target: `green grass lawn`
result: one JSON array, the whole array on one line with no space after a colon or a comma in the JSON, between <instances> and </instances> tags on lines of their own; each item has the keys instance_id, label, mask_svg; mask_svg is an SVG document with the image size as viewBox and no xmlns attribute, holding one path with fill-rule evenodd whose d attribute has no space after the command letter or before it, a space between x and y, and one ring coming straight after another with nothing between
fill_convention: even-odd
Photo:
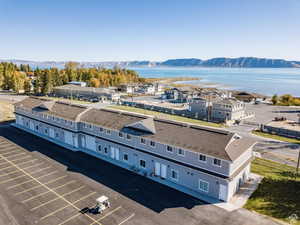
<instances>
[{"instance_id":1,"label":"green grass lawn","mask_svg":"<svg viewBox=\"0 0 300 225\"><path fill-rule=\"evenodd\" d=\"M277 135L275 135L267 133L260 131L252 131L253 134L267 138L269 138L281 141L293 143L298 144L300 144L300 140L292 138L285 137Z\"/></svg>"},{"instance_id":2,"label":"green grass lawn","mask_svg":"<svg viewBox=\"0 0 300 225\"><path fill-rule=\"evenodd\" d=\"M192 123L196 125L200 125L213 127L217 127L220 128L225 126L223 124L215 123L204 121L193 119L188 118L180 116L172 115L164 113L156 112L157 111L146 110L138 108L128 106L118 105L112 105L114 106L109 106L108 108L124 110L125 111L140 113L142 114L156 116L159 118L161 118L178 121L181 122L185 122Z\"/></svg>"},{"instance_id":3,"label":"green grass lawn","mask_svg":"<svg viewBox=\"0 0 300 225\"><path fill-rule=\"evenodd\" d=\"M255 211L259 213L267 215L286 222L290 222L289 217L293 214L298 216L299 220L292 224L300 225L300 176L295 177L295 168L286 165L263 159L256 158L252 163L251 170L254 173L264 176L264 178L260 184L258 188L249 199L244 207L247 209Z\"/></svg>"}]
</instances>

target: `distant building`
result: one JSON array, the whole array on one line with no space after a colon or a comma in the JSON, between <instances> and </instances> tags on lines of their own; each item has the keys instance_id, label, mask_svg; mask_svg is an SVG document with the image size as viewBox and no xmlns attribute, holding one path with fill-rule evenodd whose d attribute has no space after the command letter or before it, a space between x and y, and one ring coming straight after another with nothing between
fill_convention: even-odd
<instances>
[{"instance_id":1,"label":"distant building","mask_svg":"<svg viewBox=\"0 0 300 225\"><path fill-rule=\"evenodd\" d=\"M199 119L200 118L206 119L208 120L222 122L231 121L235 121L244 119L246 115L245 110L245 105L243 102L231 99L210 98L204 99L206 98L198 98L190 101L189 106L189 111L193 113L197 113Z\"/></svg>"},{"instance_id":2,"label":"distant building","mask_svg":"<svg viewBox=\"0 0 300 225\"><path fill-rule=\"evenodd\" d=\"M122 84L124 85L119 85L118 89L120 92L124 92L128 94L134 94L139 86L138 84Z\"/></svg>"},{"instance_id":3,"label":"distant building","mask_svg":"<svg viewBox=\"0 0 300 225\"><path fill-rule=\"evenodd\" d=\"M70 85L66 85L55 87L54 86L53 90L52 94L58 97L69 97L81 99L80 98L87 100L91 100L93 99L101 101L102 100L118 101L120 98L120 94L111 89L107 88L82 87L76 85L72 85L68 84Z\"/></svg>"},{"instance_id":4,"label":"distant building","mask_svg":"<svg viewBox=\"0 0 300 225\"><path fill-rule=\"evenodd\" d=\"M231 99L221 99L223 100L219 100L212 103L211 114L211 119L215 121L231 121L242 120L245 116L245 105L243 102Z\"/></svg>"},{"instance_id":5,"label":"distant building","mask_svg":"<svg viewBox=\"0 0 300 225\"><path fill-rule=\"evenodd\" d=\"M257 100L264 100L268 97L258 94L254 93L242 92L236 92L238 93L234 93L232 96L237 99L244 102L255 102Z\"/></svg>"},{"instance_id":6,"label":"distant building","mask_svg":"<svg viewBox=\"0 0 300 225\"><path fill-rule=\"evenodd\" d=\"M67 83L67 84L80 86L81 87L86 87L87 85L87 83L86 82L72 81L70 82Z\"/></svg>"},{"instance_id":7,"label":"distant building","mask_svg":"<svg viewBox=\"0 0 300 225\"><path fill-rule=\"evenodd\" d=\"M162 98L170 100L177 103L185 103L189 101L191 99L197 97L197 92L192 90L191 88L187 88L184 87L180 88L173 88L165 90L164 95L163 93Z\"/></svg>"},{"instance_id":8,"label":"distant building","mask_svg":"<svg viewBox=\"0 0 300 225\"><path fill-rule=\"evenodd\" d=\"M147 84L140 86L138 90L138 92L143 94L150 95L154 95L155 93L155 86L152 84Z\"/></svg>"}]
</instances>

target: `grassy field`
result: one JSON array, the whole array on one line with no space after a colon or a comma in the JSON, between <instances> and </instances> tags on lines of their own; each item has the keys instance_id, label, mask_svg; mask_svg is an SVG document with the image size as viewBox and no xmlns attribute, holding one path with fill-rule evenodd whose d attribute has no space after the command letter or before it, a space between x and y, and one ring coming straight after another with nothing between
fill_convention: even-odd
<instances>
[{"instance_id":1,"label":"grassy field","mask_svg":"<svg viewBox=\"0 0 300 225\"><path fill-rule=\"evenodd\" d=\"M1 122L13 119L15 118L13 111L13 106L10 102L2 100L0 102L0 122Z\"/></svg>"},{"instance_id":2,"label":"grassy field","mask_svg":"<svg viewBox=\"0 0 300 225\"><path fill-rule=\"evenodd\" d=\"M295 168L267 160L256 158L252 163L251 170L255 173L264 176L264 178L258 188L250 198L244 207L247 209L252 210L265 215L281 220L285 222L295 222L290 224L300 225L300 175L297 179L295 176ZM290 219L293 214L297 215L299 219L292 221Z\"/></svg>"},{"instance_id":3,"label":"grassy field","mask_svg":"<svg viewBox=\"0 0 300 225\"><path fill-rule=\"evenodd\" d=\"M107 108L118 109L131 112L140 113L142 114L155 116L158 118L173 120L181 122L185 122L192 123L196 125L208 126L213 127L224 127L224 125L222 124L215 123L197 120L196 119L192 119L180 116L173 115L147 110L142 109L133 107L117 105L113 105L115 106L110 106Z\"/></svg>"},{"instance_id":4,"label":"grassy field","mask_svg":"<svg viewBox=\"0 0 300 225\"><path fill-rule=\"evenodd\" d=\"M275 135L267 133L266 133L259 131L252 131L253 134L267 138L269 138L281 141L288 142L296 144L300 144L300 140L292 138L282 137L284 136Z\"/></svg>"}]
</instances>

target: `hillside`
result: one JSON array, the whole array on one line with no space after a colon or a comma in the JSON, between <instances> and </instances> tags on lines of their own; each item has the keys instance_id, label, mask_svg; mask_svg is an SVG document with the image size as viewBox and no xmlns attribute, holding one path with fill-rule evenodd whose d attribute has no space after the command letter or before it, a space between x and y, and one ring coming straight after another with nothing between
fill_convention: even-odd
<instances>
[{"instance_id":1,"label":"hillside","mask_svg":"<svg viewBox=\"0 0 300 225\"><path fill-rule=\"evenodd\" d=\"M214 58L206 60L203 60L195 58L171 59L164 61L160 62L152 61L115 61L93 62L80 62L81 66L89 68L94 67L112 67L116 66L123 67L157 67L161 66L176 67L216 67L239 68L300 68L300 61L290 61L282 59L274 59L262 58L250 57L228 58L222 57L224 58ZM11 62L18 65L23 64L28 64L32 67L47 68L53 67L62 68L64 67L65 62L61 61L37 61L15 60L0 60L0 61Z\"/></svg>"}]
</instances>

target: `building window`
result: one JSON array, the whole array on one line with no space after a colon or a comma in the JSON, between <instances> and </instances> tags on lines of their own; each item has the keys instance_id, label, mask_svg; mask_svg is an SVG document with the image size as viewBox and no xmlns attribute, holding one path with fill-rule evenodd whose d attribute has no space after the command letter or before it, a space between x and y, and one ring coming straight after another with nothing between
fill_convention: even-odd
<instances>
[{"instance_id":1,"label":"building window","mask_svg":"<svg viewBox=\"0 0 300 225\"><path fill-rule=\"evenodd\" d=\"M208 192L209 190L209 183L200 179L199 180L199 188L201 191Z\"/></svg>"},{"instance_id":2,"label":"building window","mask_svg":"<svg viewBox=\"0 0 300 225\"><path fill-rule=\"evenodd\" d=\"M216 166L221 166L221 160L219 159L214 158L213 164Z\"/></svg>"},{"instance_id":3,"label":"building window","mask_svg":"<svg viewBox=\"0 0 300 225\"><path fill-rule=\"evenodd\" d=\"M128 161L128 154L124 154L123 156L123 160L126 161Z\"/></svg>"},{"instance_id":4,"label":"building window","mask_svg":"<svg viewBox=\"0 0 300 225\"><path fill-rule=\"evenodd\" d=\"M206 156L201 154L199 156L199 160L202 162L206 162Z\"/></svg>"},{"instance_id":5,"label":"building window","mask_svg":"<svg viewBox=\"0 0 300 225\"><path fill-rule=\"evenodd\" d=\"M101 149L101 145L98 145L98 151L101 152L102 148Z\"/></svg>"},{"instance_id":6,"label":"building window","mask_svg":"<svg viewBox=\"0 0 300 225\"><path fill-rule=\"evenodd\" d=\"M101 126L99 129L100 132L103 132L104 130Z\"/></svg>"},{"instance_id":7,"label":"building window","mask_svg":"<svg viewBox=\"0 0 300 225\"><path fill-rule=\"evenodd\" d=\"M108 152L108 148L106 146L104 149L104 153L107 154Z\"/></svg>"},{"instance_id":8,"label":"building window","mask_svg":"<svg viewBox=\"0 0 300 225\"><path fill-rule=\"evenodd\" d=\"M45 129L45 133L48 134L48 129Z\"/></svg>"},{"instance_id":9,"label":"building window","mask_svg":"<svg viewBox=\"0 0 300 225\"><path fill-rule=\"evenodd\" d=\"M131 139L131 135L129 134L127 134L126 137L129 141Z\"/></svg>"},{"instance_id":10,"label":"building window","mask_svg":"<svg viewBox=\"0 0 300 225\"><path fill-rule=\"evenodd\" d=\"M155 143L156 144L154 141L150 141L150 146L155 147Z\"/></svg>"},{"instance_id":11,"label":"building window","mask_svg":"<svg viewBox=\"0 0 300 225\"><path fill-rule=\"evenodd\" d=\"M185 151L182 149L178 149L178 155L184 156L185 155Z\"/></svg>"},{"instance_id":12,"label":"building window","mask_svg":"<svg viewBox=\"0 0 300 225\"><path fill-rule=\"evenodd\" d=\"M39 130L39 126L37 124L36 129L37 130Z\"/></svg>"},{"instance_id":13,"label":"building window","mask_svg":"<svg viewBox=\"0 0 300 225\"><path fill-rule=\"evenodd\" d=\"M123 133L121 132L119 132L119 137L123 138Z\"/></svg>"},{"instance_id":14,"label":"building window","mask_svg":"<svg viewBox=\"0 0 300 225\"><path fill-rule=\"evenodd\" d=\"M169 152L173 152L173 148L171 146L167 146L167 151Z\"/></svg>"},{"instance_id":15,"label":"building window","mask_svg":"<svg viewBox=\"0 0 300 225\"><path fill-rule=\"evenodd\" d=\"M106 132L109 136L111 133L112 132L108 129L107 128Z\"/></svg>"},{"instance_id":16,"label":"building window","mask_svg":"<svg viewBox=\"0 0 300 225\"><path fill-rule=\"evenodd\" d=\"M174 180L178 181L179 176L178 175L178 171L174 170L171 170L171 178Z\"/></svg>"},{"instance_id":17,"label":"building window","mask_svg":"<svg viewBox=\"0 0 300 225\"><path fill-rule=\"evenodd\" d=\"M55 133L55 137L58 138L59 137L59 133Z\"/></svg>"},{"instance_id":18,"label":"building window","mask_svg":"<svg viewBox=\"0 0 300 225\"><path fill-rule=\"evenodd\" d=\"M146 166L146 162L144 160L140 160L140 166L143 168L147 167Z\"/></svg>"},{"instance_id":19,"label":"building window","mask_svg":"<svg viewBox=\"0 0 300 225\"><path fill-rule=\"evenodd\" d=\"M143 138L141 138L140 141L142 144L146 144L146 140Z\"/></svg>"}]
</instances>

